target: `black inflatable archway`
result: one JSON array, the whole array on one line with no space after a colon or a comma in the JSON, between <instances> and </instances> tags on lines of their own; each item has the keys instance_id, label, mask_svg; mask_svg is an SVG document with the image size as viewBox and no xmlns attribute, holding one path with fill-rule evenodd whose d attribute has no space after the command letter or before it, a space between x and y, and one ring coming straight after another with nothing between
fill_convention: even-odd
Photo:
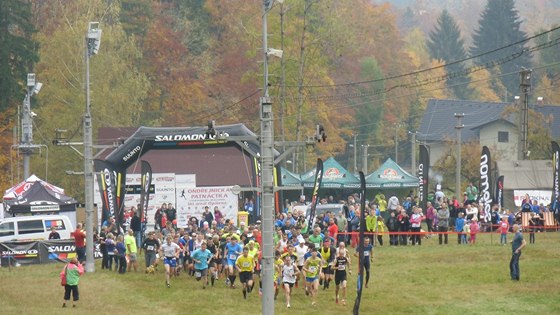
<instances>
[{"instance_id":1,"label":"black inflatable archway","mask_svg":"<svg viewBox=\"0 0 560 315\"><path fill-rule=\"evenodd\" d=\"M234 142L251 155L255 161L253 165L253 174L255 183L259 182L258 156L260 155L260 145L255 134L243 124L215 126L215 134L210 134L207 127L162 127L158 128L148 127L141 127L120 146L108 155L105 160L95 160L94 162L103 204L102 221L106 220L109 216L117 217L117 223L121 223L126 189L126 169L133 164L143 155L151 150L172 149L190 149L203 146L216 145L230 145Z\"/></svg>"},{"instance_id":2,"label":"black inflatable archway","mask_svg":"<svg viewBox=\"0 0 560 315\"><path fill-rule=\"evenodd\" d=\"M227 138L236 139L235 141L252 155L256 155L260 150L260 145L255 134L251 131L243 124L232 124L234 125L215 126L216 135L208 135L208 127L185 127L181 128L171 127L161 128L145 127L141 127L119 147L106 157L106 161L117 166L125 169L131 165L145 153L153 149L184 149L198 146L224 144L228 142Z\"/></svg>"}]
</instances>

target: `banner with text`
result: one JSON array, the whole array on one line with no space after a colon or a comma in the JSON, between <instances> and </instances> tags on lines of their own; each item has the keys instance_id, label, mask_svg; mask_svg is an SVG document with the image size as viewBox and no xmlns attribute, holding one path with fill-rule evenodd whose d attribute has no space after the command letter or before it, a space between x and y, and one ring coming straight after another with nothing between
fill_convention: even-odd
<instances>
[{"instance_id":1,"label":"banner with text","mask_svg":"<svg viewBox=\"0 0 560 315\"><path fill-rule=\"evenodd\" d=\"M186 227L188 219L193 216L200 220L204 211L204 207L208 206L212 212L216 205L220 210L226 219L231 219L237 222L238 202L238 196L232 193L231 186L216 186L214 187L193 187L181 189L180 194L177 198L177 225L180 227Z\"/></svg>"},{"instance_id":2,"label":"banner with text","mask_svg":"<svg viewBox=\"0 0 560 315\"><path fill-rule=\"evenodd\" d=\"M551 199L552 191L550 190L514 190L514 202L515 206L520 207L524 198L525 194L529 194L530 200L536 200L539 204L548 205L551 203Z\"/></svg>"}]
</instances>

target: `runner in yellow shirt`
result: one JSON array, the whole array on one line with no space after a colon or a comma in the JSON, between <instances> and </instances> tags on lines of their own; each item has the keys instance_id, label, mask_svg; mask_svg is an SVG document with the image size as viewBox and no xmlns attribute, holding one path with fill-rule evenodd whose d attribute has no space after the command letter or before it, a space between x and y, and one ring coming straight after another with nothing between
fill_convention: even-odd
<instances>
[{"instance_id":1,"label":"runner in yellow shirt","mask_svg":"<svg viewBox=\"0 0 560 315\"><path fill-rule=\"evenodd\" d=\"M305 273L306 281L306 289L311 295L312 301L312 305L316 305L316 298L318 291L319 279L318 275L321 267L322 267L322 259L317 256L317 248L311 248L311 256L306 260L304 264L303 271Z\"/></svg>"},{"instance_id":2,"label":"runner in yellow shirt","mask_svg":"<svg viewBox=\"0 0 560 315\"><path fill-rule=\"evenodd\" d=\"M251 293L253 282L253 273L255 262L254 257L249 256L249 252L248 248L243 248L243 254L237 258L235 265L239 273L239 277L240 281L243 285L242 290L243 294L245 300L247 292Z\"/></svg>"}]
</instances>

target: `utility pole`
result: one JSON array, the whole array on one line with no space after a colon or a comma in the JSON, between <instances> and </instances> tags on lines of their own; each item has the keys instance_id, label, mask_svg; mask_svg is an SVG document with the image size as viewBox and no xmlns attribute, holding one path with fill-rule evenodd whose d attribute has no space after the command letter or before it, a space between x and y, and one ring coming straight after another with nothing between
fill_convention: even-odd
<instances>
[{"instance_id":1,"label":"utility pole","mask_svg":"<svg viewBox=\"0 0 560 315\"><path fill-rule=\"evenodd\" d=\"M260 107L261 133L260 137L261 153L262 185L262 240L263 244L262 259L262 314L270 315L274 314L273 262L274 264L273 241L274 197L273 172L274 165L273 146L274 137L273 122L272 103L269 95L268 68L267 15L273 4L273 0L263 0L262 34L263 48L263 56L264 60L263 65L264 78L263 95L260 99Z\"/></svg>"},{"instance_id":2,"label":"utility pole","mask_svg":"<svg viewBox=\"0 0 560 315\"><path fill-rule=\"evenodd\" d=\"M461 134L461 130L464 126L461 121L465 114L463 113L455 113L454 115L457 120L457 125L455 126L457 135L457 140L456 173L456 182L455 189L458 200L461 196L461 162L462 164L461 157L461 147L462 143Z\"/></svg>"},{"instance_id":3,"label":"utility pole","mask_svg":"<svg viewBox=\"0 0 560 315\"><path fill-rule=\"evenodd\" d=\"M412 174L413 176L417 176L416 171L416 137L418 132L416 131L409 131L409 134L411 134L411 168Z\"/></svg>"},{"instance_id":4,"label":"utility pole","mask_svg":"<svg viewBox=\"0 0 560 315\"><path fill-rule=\"evenodd\" d=\"M362 146L362 155L363 153L362 160L362 172L365 174L367 174L368 166L368 149L369 145L367 144L363 145Z\"/></svg>"},{"instance_id":5,"label":"utility pole","mask_svg":"<svg viewBox=\"0 0 560 315\"><path fill-rule=\"evenodd\" d=\"M84 166L85 188L85 201L86 223L86 263L85 268L86 272L95 272L94 256L93 223L94 206L93 199L94 190L93 153L93 139L90 96L90 76L89 61L91 56L98 53L100 43L101 31L99 28L99 22L90 22L88 26L88 32L85 39L85 59L86 67L85 82L86 104L85 112L83 121L84 137Z\"/></svg>"},{"instance_id":6,"label":"utility pole","mask_svg":"<svg viewBox=\"0 0 560 315\"><path fill-rule=\"evenodd\" d=\"M399 164L398 163L398 132L399 124L395 124L395 163Z\"/></svg>"},{"instance_id":7,"label":"utility pole","mask_svg":"<svg viewBox=\"0 0 560 315\"><path fill-rule=\"evenodd\" d=\"M353 167L354 174L356 174L358 173L357 168L357 135L355 134L352 136L354 137L353 142L353 147L354 151L353 153L354 163L353 162L354 169Z\"/></svg>"},{"instance_id":8,"label":"utility pole","mask_svg":"<svg viewBox=\"0 0 560 315\"><path fill-rule=\"evenodd\" d=\"M531 87L531 80L532 70L528 69L524 69L520 71L520 76L521 80L520 85L520 89L523 94L524 99L521 105L520 116L520 138L521 142L519 146L518 157L519 160L527 160L529 151L528 148L528 126L529 94Z\"/></svg>"},{"instance_id":9,"label":"utility pole","mask_svg":"<svg viewBox=\"0 0 560 315\"><path fill-rule=\"evenodd\" d=\"M34 73L27 73L27 90L23 105L23 111L21 114L22 127L21 142L18 147L23 156L23 180L26 180L30 175L30 157L35 147L38 147L33 144L33 132L32 119L34 114L31 110L31 98L33 95L38 93L41 88L42 84L36 81L36 77Z\"/></svg>"}]
</instances>

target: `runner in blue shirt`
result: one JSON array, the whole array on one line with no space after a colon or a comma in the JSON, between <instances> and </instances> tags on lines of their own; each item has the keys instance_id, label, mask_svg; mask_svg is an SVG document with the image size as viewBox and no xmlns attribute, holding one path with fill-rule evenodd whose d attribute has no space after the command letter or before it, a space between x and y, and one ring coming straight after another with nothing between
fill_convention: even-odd
<instances>
[{"instance_id":1,"label":"runner in blue shirt","mask_svg":"<svg viewBox=\"0 0 560 315\"><path fill-rule=\"evenodd\" d=\"M365 288L368 288L368 284L370 277L370 272L371 262L373 259L372 254L373 246L370 242L370 238L364 238L364 262L363 260L364 269L366 273ZM361 249L359 245L356 252L354 255L359 258L359 252Z\"/></svg>"},{"instance_id":2,"label":"runner in blue shirt","mask_svg":"<svg viewBox=\"0 0 560 315\"><path fill-rule=\"evenodd\" d=\"M235 264L237 259L239 255L241 255L243 251L243 247L238 243L236 238L232 236L230 243L226 244L225 249L225 254L227 266L227 274L229 281L230 287L233 288L235 287L234 283L236 278L235 273Z\"/></svg>"},{"instance_id":3,"label":"runner in blue shirt","mask_svg":"<svg viewBox=\"0 0 560 315\"><path fill-rule=\"evenodd\" d=\"M197 281L203 280L203 289L205 289L208 284L208 271L209 261L212 259L213 255L207 248L206 242L203 242L200 249L195 250L191 255L194 262L195 273L195 277Z\"/></svg>"}]
</instances>

